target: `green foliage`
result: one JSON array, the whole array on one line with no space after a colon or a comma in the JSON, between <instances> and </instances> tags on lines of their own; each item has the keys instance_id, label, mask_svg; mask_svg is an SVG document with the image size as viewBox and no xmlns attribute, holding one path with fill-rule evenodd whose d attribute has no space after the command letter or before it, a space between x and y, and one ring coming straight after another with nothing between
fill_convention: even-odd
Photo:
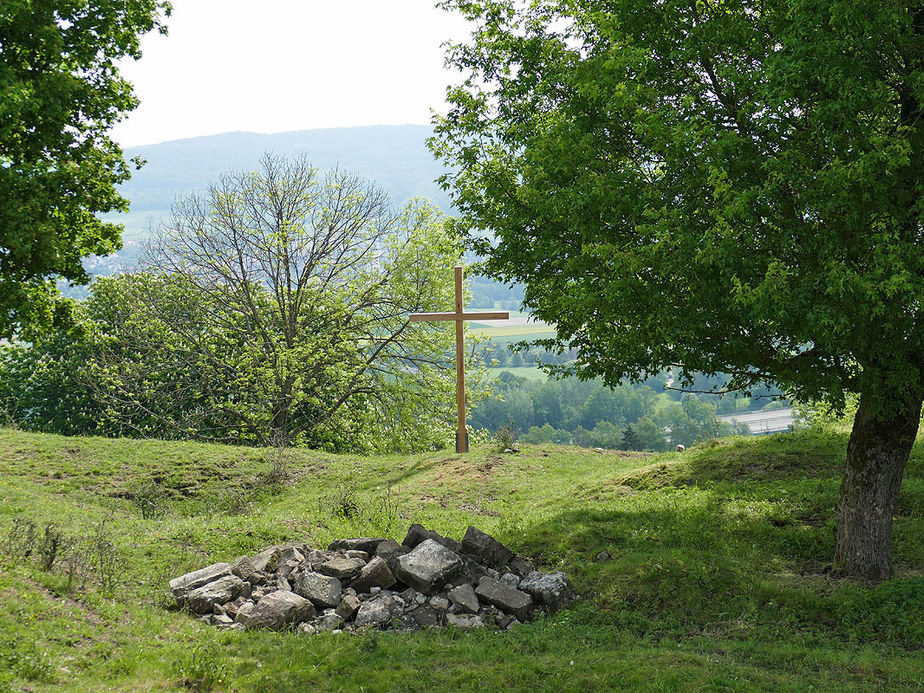
<instances>
[{"instance_id":1,"label":"green foliage","mask_svg":"<svg viewBox=\"0 0 924 693\"><path fill-rule=\"evenodd\" d=\"M176 674L180 677L182 686L191 691L198 693L205 693L225 686L229 678L229 673L217 645L212 643L197 643L175 664Z\"/></svg>"},{"instance_id":2,"label":"green foliage","mask_svg":"<svg viewBox=\"0 0 924 693\"><path fill-rule=\"evenodd\" d=\"M0 397L11 420L31 430L243 442L273 447L300 445L333 450L428 449L445 445L452 417L451 325L409 322L408 312L440 310L452 304L450 268L459 260L460 246L437 209L417 201L396 212L377 188L351 175L335 171L324 178L304 159L289 161L265 157L260 173L225 176L204 196L182 200L149 249L147 271L97 279L81 309L84 320L81 332L63 333L41 343L0 345ZM469 376L476 386L480 377L480 360L469 358ZM482 390L473 386L473 402Z\"/></svg>"},{"instance_id":3,"label":"green foliage","mask_svg":"<svg viewBox=\"0 0 924 693\"><path fill-rule=\"evenodd\" d=\"M120 247L121 226L99 220L96 213L127 210L126 202L115 188L131 176L120 147L108 137L107 130L138 105L130 84L119 75L118 60L140 57L139 36L154 29L163 30L162 15L169 14L170 4L161 0L133 0L124 3L106 0L72 3L12 1L0 8L0 197L0 338L19 333L33 336L52 326L71 322L71 306L61 299L55 280L58 276L76 284L89 281L81 259L92 254L104 255Z\"/></svg>"},{"instance_id":4,"label":"green foliage","mask_svg":"<svg viewBox=\"0 0 924 693\"><path fill-rule=\"evenodd\" d=\"M579 351L574 371L615 384L625 378L641 379L673 363L682 382L697 372L729 374L728 387L746 389L766 380L803 400L842 403L846 392L870 392L876 407L893 408L924 387L924 333L917 327L924 302L921 191L924 178L924 38L917 3L744 2L733 5L675 0L653 4L622 0L605 4L581 3L447 0L441 4L474 21L472 39L449 49L449 61L467 77L449 91L450 111L438 120L432 148L451 170L443 179L462 214L460 222L494 278L525 283L525 305L539 318L557 326L559 344Z\"/></svg>"},{"instance_id":5,"label":"green foliage","mask_svg":"<svg viewBox=\"0 0 924 693\"><path fill-rule=\"evenodd\" d=\"M492 439L498 452L503 453L509 450L516 450L516 443L519 432L514 426L512 422L509 422L498 429L494 434Z\"/></svg>"},{"instance_id":6,"label":"green foliage","mask_svg":"<svg viewBox=\"0 0 924 693\"><path fill-rule=\"evenodd\" d=\"M584 381L574 378L546 381L525 379L504 371L492 388L492 395L475 406L471 419L474 427L492 430L502 421L510 421L515 427L526 430L523 441L538 444L547 442L614 449L665 451L679 444L688 446L700 440L750 431L717 420L715 406L692 394L683 394L680 402L675 402L663 396L659 397L649 385L624 383L614 388L607 387L602 380ZM633 447L625 447L623 443L624 427L631 424L634 436Z\"/></svg>"}]
</instances>

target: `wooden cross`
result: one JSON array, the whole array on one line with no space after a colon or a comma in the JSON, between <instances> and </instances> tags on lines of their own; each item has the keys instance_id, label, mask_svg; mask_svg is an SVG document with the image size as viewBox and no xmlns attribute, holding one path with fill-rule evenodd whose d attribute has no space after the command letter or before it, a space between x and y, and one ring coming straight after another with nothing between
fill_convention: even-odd
<instances>
[{"instance_id":1,"label":"wooden cross","mask_svg":"<svg viewBox=\"0 0 924 693\"><path fill-rule=\"evenodd\" d=\"M462 274L462 266L455 266L455 312L447 313L415 313L410 315L410 321L455 321L456 354L457 396L457 416L456 449L457 453L465 453L469 452L468 441L468 435L466 426L464 357L463 330L463 320L484 320L505 319L509 318L509 312L464 312L463 307Z\"/></svg>"}]
</instances>

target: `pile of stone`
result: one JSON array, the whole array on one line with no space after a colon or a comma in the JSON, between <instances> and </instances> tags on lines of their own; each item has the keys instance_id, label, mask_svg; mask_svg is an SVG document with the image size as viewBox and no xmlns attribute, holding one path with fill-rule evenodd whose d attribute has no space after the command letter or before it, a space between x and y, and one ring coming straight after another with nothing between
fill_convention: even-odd
<instances>
[{"instance_id":1,"label":"pile of stone","mask_svg":"<svg viewBox=\"0 0 924 693\"><path fill-rule=\"evenodd\" d=\"M402 543L383 538L358 538L333 541L325 552L298 543L272 546L252 557L242 557L231 563L218 563L170 580L170 588L178 604L214 626L232 629L278 629L293 627L305 633L376 628L411 630L449 625L462 629L490 627L504 630L534 617L539 612L552 613L569 603L575 596L565 573L543 573L489 535L470 526L461 543L413 523Z\"/></svg>"}]
</instances>

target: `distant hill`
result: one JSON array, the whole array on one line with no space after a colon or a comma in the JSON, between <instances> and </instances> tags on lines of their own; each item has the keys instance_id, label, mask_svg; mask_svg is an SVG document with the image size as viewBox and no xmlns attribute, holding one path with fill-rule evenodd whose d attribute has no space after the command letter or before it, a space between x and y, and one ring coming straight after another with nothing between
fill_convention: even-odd
<instances>
[{"instance_id":1,"label":"distant hill","mask_svg":"<svg viewBox=\"0 0 924 693\"><path fill-rule=\"evenodd\" d=\"M124 250L116 256L90 259L88 269L97 274L106 274L134 265L142 242L152 226L169 214L172 203L180 196L202 189L222 174L232 170L254 170L264 152L288 156L304 154L320 169L340 168L368 179L385 191L397 206L414 197L426 197L446 212L452 208L449 199L434 181L444 171L426 149L426 140L433 131L429 125L400 125L321 129L273 134L236 132L171 141L125 149L126 158L140 156L147 162L120 190L132 205L128 215L107 215L107 219L119 221L125 225Z\"/></svg>"},{"instance_id":2,"label":"distant hill","mask_svg":"<svg viewBox=\"0 0 924 693\"><path fill-rule=\"evenodd\" d=\"M272 134L234 132L129 148L125 151L128 157L140 156L148 162L121 190L131 202L133 213L168 210L177 196L202 188L221 174L230 170L255 168L261 155L266 152L289 156L305 153L318 168L328 169L336 166L374 181L398 204L414 196L426 196L445 210L449 210L449 199L434 182L443 170L427 150L425 142L433 130L426 125L401 125L322 129Z\"/></svg>"}]
</instances>

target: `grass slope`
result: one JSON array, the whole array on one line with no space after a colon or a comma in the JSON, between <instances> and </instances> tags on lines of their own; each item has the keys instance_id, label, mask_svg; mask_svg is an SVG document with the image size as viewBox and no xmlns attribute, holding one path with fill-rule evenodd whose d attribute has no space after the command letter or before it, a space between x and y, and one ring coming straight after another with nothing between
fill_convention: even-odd
<instances>
[{"instance_id":1,"label":"grass slope","mask_svg":"<svg viewBox=\"0 0 924 693\"><path fill-rule=\"evenodd\" d=\"M483 446L464 458L448 453L366 458L298 452L287 455L250 449L188 443L68 438L0 430L0 537L27 517L41 527L51 521L103 556L109 540L118 554L118 585L105 595L97 584L94 554L85 552L85 588L69 588L62 568L46 572L7 539L0 554L0 690L434 691L439 690L842 691L921 690L924 633L924 450L918 445L907 470L895 523L896 578L876 587L830 578L825 570L834 550L833 512L846 440L844 433L811 431L776 437L732 439L677 455L602 454L576 448L526 446L517 454L499 455ZM400 538L412 520L457 537L473 523L548 569L567 570L583 598L574 608L505 633L459 632L328 634L307 638L289 633L219 632L165 606L166 578L291 538L324 545L334 537L377 534ZM148 497L163 516L144 520L137 497Z\"/></svg>"}]
</instances>

